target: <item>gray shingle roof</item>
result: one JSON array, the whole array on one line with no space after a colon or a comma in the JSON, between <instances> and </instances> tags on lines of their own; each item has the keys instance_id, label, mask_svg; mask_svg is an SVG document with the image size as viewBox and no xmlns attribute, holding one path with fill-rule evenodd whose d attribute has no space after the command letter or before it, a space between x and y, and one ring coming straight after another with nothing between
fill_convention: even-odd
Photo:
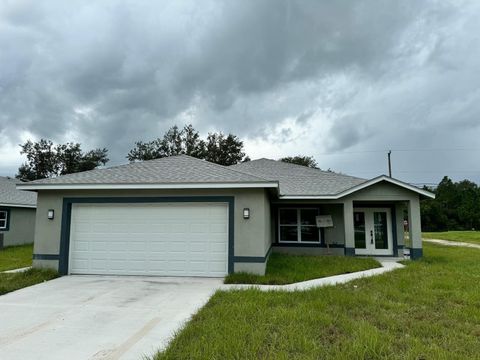
<instances>
[{"instance_id":1,"label":"gray shingle roof","mask_svg":"<svg viewBox=\"0 0 480 360\"><path fill-rule=\"evenodd\" d=\"M302 196L309 195L314 196L335 195L367 181L368 180L350 176L333 172L310 168L303 166L263 158L235 165L228 167L249 174L254 174L263 178L271 180L279 181L280 188L279 191L281 196Z\"/></svg>"},{"instance_id":2,"label":"gray shingle roof","mask_svg":"<svg viewBox=\"0 0 480 360\"><path fill-rule=\"evenodd\" d=\"M260 177L238 171L232 168L219 165L203 160L184 155L181 155L140 162L100 169L65 175L53 178L37 180L26 184L31 185L56 184L157 184L190 183L247 183L270 182Z\"/></svg>"},{"instance_id":3,"label":"gray shingle roof","mask_svg":"<svg viewBox=\"0 0 480 360\"><path fill-rule=\"evenodd\" d=\"M22 206L36 206L37 198L37 194L32 192L19 190L16 189L16 184L20 183L20 181L6 177L0 177L0 205L9 205L21 207Z\"/></svg>"}]
</instances>

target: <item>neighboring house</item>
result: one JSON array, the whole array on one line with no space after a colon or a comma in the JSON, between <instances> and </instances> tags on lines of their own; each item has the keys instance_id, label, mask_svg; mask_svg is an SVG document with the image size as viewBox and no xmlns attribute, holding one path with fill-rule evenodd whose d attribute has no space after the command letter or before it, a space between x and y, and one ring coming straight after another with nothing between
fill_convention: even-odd
<instances>
[{"instance_id":1,"label":"neighboring house","mask_svg":"<svg viewBox=\"0 0 480 360\"><path fill-rule=\"evenodd\" d=\"M35 218L37 194L30 192L21 191L16 189L16 186L19 181L8 177L0 177L0 250L2 246L20 245L22 244L33 243L34 239Z\"/></svg>"},{"instance_id":2,"label":"neighboring house","mask_svg":"<svg viewBox=\"0 0 480 360\"><path fill-rule=\"evenodd\" d=\"M232 272L245 271L263 274L270 251L314 254L404 256L404 209L408 209L412 259L422 256L419 198L435 196L429 192L385 176L368 180L266 159L252 161L228 167L181 155L68 175L21 184L18 189L38 191L38 198L34 254L34 266L57 267L61 274L105 274L183 276L222 276ZM327 227L316 227L317 215L319 222Z\"/></svg>"}]
</instances>

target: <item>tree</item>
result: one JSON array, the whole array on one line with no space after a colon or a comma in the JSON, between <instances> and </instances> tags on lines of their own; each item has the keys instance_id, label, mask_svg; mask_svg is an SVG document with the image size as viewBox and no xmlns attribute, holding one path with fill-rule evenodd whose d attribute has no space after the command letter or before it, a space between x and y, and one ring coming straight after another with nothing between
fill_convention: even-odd
<instances>
[{"instance_id":1,"label":"tree","mask_svg":"<svg viewBox=\"0 0 480 360\"><path fill-rule=\"evenodd\" d=\"M205 158L206 154L206 145L205 141L200 138L199 132L195 130L191 124L188 125L183 128L183 137L184 153L187 155L199 158Z\"/></svg>"},{"instance_id":2,"label":"tree","mask_svg":"<svg viewBox=\"0 0 480 360\"><path fill-rule=\"evenodd\" d=\"M209 133L207 138L205 160L226 166L233 165L241 162L245 155L243 151L243 143L237 136L230 134L226 136L221 132L219 133Z\"/></svg>"},{"instance_id":3,"label":"tree","mask_svg":"<svg viewBox=\"0 0 480 360\"><path fill-rule=\"evenodd\" d=\"M295 164L312 168L318 169L318 165L315 159L311 156L308 156L299 155L291 157L286 157L279 159L283 162Z\"/></svg>"},{"instance_id":4,"label":"tree","mask_svg":"<svg viewBox=\"0 0 480 360\"><path fill-rule=\"evenodd\" d=\"M57 166L58 166L53 142L43 139L35 143L29 140L21 146L22 149L20 153L27 155L27 162L20 166L19 173L16 177L24 181L29 181L38 179L51 177L57 174Z\"/></svg>"},{"instance_id":5,"label":"tree","mask_svg":"<svg viewBox=\"0 0 480 360\"><path fill-rule=\"evenodd\" d=\"M480 188L473 182L466 180L458 182L454 182L449 178L446 175L439 184L436 189L425 188L435 193L436 195L435 199L430 199L422 200L421 208L422 224L422 229L426 231L465 230L480 229Z\"/></svg>"},{"instance_id":6,"label":"tree","mask_svg":"<svg viewBox=\"0 0 480 360\"><path fill-rule=\"evenodd\" d=\"M104 148L102 149L93 149L83 154L80 143L70 143L54 145L52 141L43 139L37 142L28 141L21 145L21 154L25 154L27 158L27 162L21 165L18 170L17 178L23 181L29 181L46 178L94 169L98 166L106 164L109 160L107 156L108 150Z\"/></svg>"},{"instance_id":7,"label":"tree","mask_svg":"<svg viewBox=\"0 0 480 360\"><path fill-rule=\"evenodd\" d=\"M91 170L101 165L105 165L109 161L108 157L108 149L104 148L103 149L97 148L98 149L91 150L86 153L82 156L78 165L74 172L78 172Z\"/></svg>"},{"instance_id":8,"label":"tree","mask_svg":"<svg viewBox=\"0 0 480 360\"><path fill-rule=\"evenodd\" d=\"M146 142L139 141L135 143L135 147L128 152L127 158L129 161L142 160L150 160L158 158L163 157L163 153L161 153L161 141L158 139L150 142L144 143Z\"/></svg>"},{"instance_id":9,"label":"tree","mask_svg":"<svg viewBox=\"0 0 480 360\"><path fill-rule=\"evenodd\" d=\"M129 151L127 158L129 161L144 160L148 160L176 155L184 154L198 158L207 160L222 165L233 165L239 163L244 159L245 155L243 151L243 142L236 136L232 134L225 135L221 132L215 133L209 133L206 140L201 139L198 130L197 132L191 124L186 126L181 130L175 125L166 132L163 137L146 143L140 141L135 143L135 147Z\"/></svg>"},{"instance_id":10,"label":"tree","mask_svg":"<svg viewBox=\"0 0 480 360\"><path fill-rule=\"evenodd\" d=\"M185 134L184 130L180 131L176 125L168 130L165 134L163 139L160 143L160 149L161 153L165 156L171 156L183 154L185 153L184 144L184 134Z\"/></svg>"}]
</instances>

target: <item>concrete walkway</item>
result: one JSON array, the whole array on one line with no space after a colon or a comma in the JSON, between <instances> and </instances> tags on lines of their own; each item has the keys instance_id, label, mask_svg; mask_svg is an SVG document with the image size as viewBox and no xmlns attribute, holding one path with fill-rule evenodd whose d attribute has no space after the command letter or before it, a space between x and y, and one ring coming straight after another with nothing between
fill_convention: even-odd
<instances>
[{"instance_id":1,"label":"concrete walkway","mask_svg":"<svg viewBox=\"0 0 480 360\"><path fill-rule=\"evenodd\" d=\"M400 259L377 259L383 267L345 274L310 280L302 282L284 285L261 285L239 284L226 284L221 287L221 290L233 290L254 288L263 291L297 291L308 290L316 287L320 287L330 285L334 285L346 283L356 279L378 275L405 267L397 261Z\"/></svg>"},{"instance_id":2,"label":"concrete walkway","mask_svg":"<svg viewBox=\"0 0 480 360\"><path fill-rule=\"evenodd\" d=\"M20 268L4 271L1 273L14 273L23 272L28 270L32 267L23 267L25 268Z\"/></svg>"},{"instance_id":3,"label":"concrete walkway","mask_svg":"<svg viewBox=\"0 0 480 360\"><path fill-rule=\"evenodd\" d=\"M475 244L464 242L451 241L447 240L437 239L423 239L423 241L442 245L449 246L463 247L474 248L480 249L480 245L479 244Z\"/></svg>"}]
</instances>

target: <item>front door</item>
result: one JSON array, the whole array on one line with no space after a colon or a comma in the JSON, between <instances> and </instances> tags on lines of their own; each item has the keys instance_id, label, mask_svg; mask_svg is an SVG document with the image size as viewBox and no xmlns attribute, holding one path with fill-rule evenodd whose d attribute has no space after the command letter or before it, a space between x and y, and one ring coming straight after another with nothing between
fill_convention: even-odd
<instances>
[{"instance_id":1,"label":"front door","mask_svg":"<svg viewBox=\"0 0 480 360\"><path fill-rule=\"evenodd\" d=\"M390 209L386 208L354 208L354 226L355 248L355 255L393 255L391 214Z\"/></svg>"}]
</instances>

